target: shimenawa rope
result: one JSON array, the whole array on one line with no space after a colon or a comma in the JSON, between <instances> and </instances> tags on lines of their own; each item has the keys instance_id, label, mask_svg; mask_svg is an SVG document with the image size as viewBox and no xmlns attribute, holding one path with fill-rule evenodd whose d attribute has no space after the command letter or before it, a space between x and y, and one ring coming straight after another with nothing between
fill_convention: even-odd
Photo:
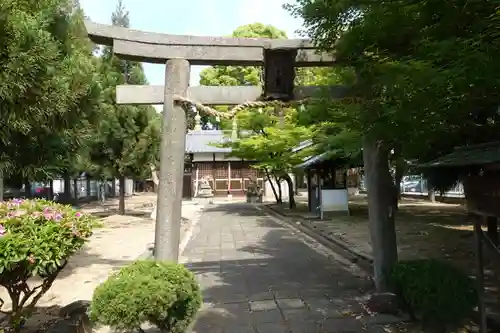
<instances>
[{"instance_id":1,"label":"shimenawa rope","mask_svg":"<svg viewBox=\"0 0 500 333\"><path fill-rule=\"evenodd\" d=\"M229 110L229 112L222 112L210 107L189 99L175 94L174 99L180 103L187 109L186 105L187 106L193 106L200 112L216 117L230 119L234 117L237 113L242 111L247 108L279 107L289 107L293 105L301 104L305 104L308 100L308 99L285 102L276 100L266 101L250 101L237 105Z\"/></svg>"}]
</instances>

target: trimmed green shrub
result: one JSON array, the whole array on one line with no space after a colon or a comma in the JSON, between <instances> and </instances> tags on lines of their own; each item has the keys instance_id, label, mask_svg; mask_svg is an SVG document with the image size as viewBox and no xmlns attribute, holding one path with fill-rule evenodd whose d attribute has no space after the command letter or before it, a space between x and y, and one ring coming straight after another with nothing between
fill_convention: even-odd
<instances>
[{"instance_id":1,"label":"trimmed green shrub","mask_svg":"<svg viewBox=\"0 0 500 333\"><path fill-rule=\"evenodd\" d=\"M445 328L449 325L457 323L471 315L478 302L477 294L474 281L461 271L445 262L429 259L402 261L395 265L391 273L391 282L396 293L413 314L419 316L425 325L431 325Z\"/></svg>"},{"instance_id":2,"label":"trimmed green shrub","mask_svg":"<svg viewBox=\"0 0 500 333\"><path fill-rule=\"evenodd\" d=\"M194 319L202 303L201 290L192 273L182 265L146 260L136 262L124 268L112 275L102 284L95 289L89 315L91 320L96 324L107 325L118 331L128 331L140 329L141 325L148 322L158 327L162 332L179 333L185 332Z\"/></svg>"},{"instance_id":3,"label":"trimmed green shrub","mask_svg":"<svg viewBox=\"0 0 500 333\"><path fill-rule=\"evenodd\" d=\"M6 311L10 327L15 331L19 331L23 318L29 317L37 302L49 289L59 273L65 266L70 256L80 249L92 234L91 230L97 223L95 218L77 211L71 207L44 200L28 200L15 199L8 201L0 202L0 285L6 289L11 299L11 310ZM41 282L37 285L33 285L27 281L33 277L38 278Z\"/></svg>"}]
</instances>

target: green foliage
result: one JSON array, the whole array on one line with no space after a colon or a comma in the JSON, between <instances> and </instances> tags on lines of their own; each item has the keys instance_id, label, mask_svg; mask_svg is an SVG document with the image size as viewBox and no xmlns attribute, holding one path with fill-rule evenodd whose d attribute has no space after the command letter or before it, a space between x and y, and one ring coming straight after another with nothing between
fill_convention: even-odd
<instances>
[{"instance_id":1,"label":"green foliage","mask_svg":"<svg viewBox=\"0 0 500 333\"><path fill-rule=\"evenodd\" d=\"M289 109L283 112L288 113L283 122L283 126L281 126L281 121L274 110L264 110L258 111L252 109L238 113L239 126L248 133L242 135L237 141L227 143L232 149L231 155L240 158L252 161L255 161L254 166L260 169L278 174L290 171L293 166L302 162L302 156L298 154L292 153L291 149L303 141L311 138L311 130L307 127L299 126L295 125L291 115L294 109Z\"/></svg>"},{"instance_id":2,"label":"green foliage","mask_svg":"<svg viewBox=\"0 0 500 333\"><path fill-rule=\"evenodd\" d=\"M213 66L203 70L200 75L200 85L219 86L255 85L260 85L261 70L259 67L247 66ZM285 32L270 25L265 25L261 23L254 23L252 24L244 25L237 28L233 31L232 37L243 38L258 38L281 39L286 39L287 37Z\"/></svg>"},{"instance_id":3,"label":"green foliage","mask_svg":"<svg viewBox=\"0 0 500 333\"><path fill-rule=\"evenodd\" d=\"M118 107L108 106L102 110L102 115L103 119L99 125L97 135L94 140L92 148L91 157L95 164L104 169L104 172L114 177L139 177L144 176L149 170L146 166L151 163L154 164L157 158L159 149L160 131L158 124L159 120L156 111L132 106L120 106Z\"/></svg>"},{"instance_id":4,"label":"green foliage","mask_svg":"<svg viewBox=\"0 0 500 333\"><path fill-rule=\"evenodd\" d=\"M402 300L415 314L419 314L425 322L438 323L443 325L454 324L471 315L478 302L474 281L462 272L454 267L447 263L435 260L424 259L420 260L404 261L398 263L393 269L390 277L393 286L397 294Z\"/></svg>"},{"instance_id":5,"label":"green foliage","mask_svg":"<svg viewBox=\"0 0 500 333\"><path fill-rule=\"evenodd\" d=\"M308 126L296 126L297 111L293 109L282 110L284 119L281 119L280 110L272 108L256 109L251 108L237 114L237 118L240 135L239 139L233 142L229 142L224 146L232 148L232 156L248 160L255 161L254 167L279 175L290 171L291 167L301 161L301 157L291 152L292 148L302 141L310 138L312 134ZM215 66L203 70L200 75L200 83L204 85L225 85L229 86L242 85L261 85L261 67ZM286 33L272 26L256 23L239 27L233 33L233 37L286 39ZM302 70L299 80L308 83L319 69Z\"/></svg>"},{"instance_id":6,"label":"green foliage","mask_svg":"<svg viewBox=\"0 0 500 333\"><path fill-rule=\"evenodd\" d=\"M311 68L297 68L296 73L295 84L298 86L316 86L339 85L349 85L355 82L355 76L353 71L349 68L329 67L313 67Z\"/></svg>"},{"instance_id":7,"label":"green foliage","mask_svg":"<svg viewBox=\"0 0 500 333\"><path fill-rule=\"evenodd\" d=\"M153 106L116 105L116 86L122 84L148 84L141 63L122 60L113 55L112 48L107 46L103 51L99 68L103 82L103 103L100 113L101 120L95 130L93 141L90 147L90 158L93 163L93 173L102 176L119 178L124 177L145 177L149 170L148 164L155 164L158 159L160 138L161 120ZM129 16L120 0L111 18L114 25L129 27Z\"/></svg>"},{"instance_id":8,"label":"green foliage","mask_svg":"<svg viewBox=\"0 0 500 333\"><path fill-rule=\"evenodd\" d=\"M328 117L343 126L364 135L369 134L393 148L398 145L405 159L426 161L446 153L456 146L498 139L498 125L500 115L497 111L500 99L496 91L500 79L496 57L500 48L497 30L498 24L498 5L493 2L457 0L437 3L422 1L394 1L362 2L350 0L320 1L300 0L288 7L292 13L304 19L306 33L324 50L334 49L338 67L342 69L352 68L356 71L357 80L351 84L351 98L321 103L321 107L312 110L311 120L317 117Z\"/></svg>"},{"instance_id":9,"label":"green foliage","mask_svg":"<svg viewBox=\"0 0 500 333\"><path fill-rule=\"evenodd\" d=\"M343 149L349 141L349 151L357 145L359 149L364 141L366 157L372 152L383 160L392 159L399 179L406 161L424 162L448 153L456 146L500 140L500 120L498 87L500 83L500 64L497 60L500 49L498 29L499 18L498 3L491 1L452 0L448 1L417 1L298 0L286 7L295 15L303 19L305 32L322 51L334 52L337 69L355 73L356 81L343 78L349 86L348 96L338 99L324 98L308 109L301 121L308 123L322 122L319 127L327 144ZM375 266L384 265L398 256L394 240L394 222L371 215L370 223L377 226L390 226L380 237L381 246L391 246L384 254L385 258L376 258ZM448 170L443 169L442 176L434 176L434 186L442 189L453 184L456 178L447 176ZM374 176L372 191L382 193L391 193L393 184L389 181L377 182ZM387 163L377 163L377 167L366 175L378 173L381 180L390 173ZM378 209L384 210L394 204L394 200L380 200ZM375 270L385 275L387 270ZM386 276L382 276L378 281L383 281Z\"/></svg>"},{"instance_id":10,"label":"green foliage","mask_svg":"<svg viewBox=\"0 0 500 333\"><path fill-rule=\"evenodd\" d=\"M95 121L100 100L100 79L95 73L95 60L92 55L92 45L88 39L83 24L83 11L70 0L45 0L34 4L28 1L18 0L8 0L0 2L0 126L2 130L0 137L0 166L7 175L19 176L33 180L42 180L61 173L71 168L74 161L88 137L88 125Z\"/></svg>"},{"instance_id":11,"label":"green foliage","mask_svg":"<svg viewBox=\"0 0 500 333\"><path fill-rule=\"evenodd\" d=\"M301 126L296 125L295 120L296 110L292 109L275 110L274 108L257 109L249 109L238 113L237 119L242 130L238 139L228 141L222 146L231 148L231 156L237 157L249 161L253 161L252 166L263 171L268 178L274 177L274 180L285 180L289 186L289 206L294 209L295 203L293 196L293 187L292 180L289 175L294 166L302 162L305 156L306 150L299 153L295 153L291 150L303 141L311 138L312 132L309 127ZM281 202L280 192L273 191L277 202Z\"/></svg>"},{"instance_id":12,"label":"green foliage","mask_svg":"<svg viewBox=\"0 0 500 333\"><path fill-rule=\"evenodd\" d=\"M200 84L210 86L236 86L261 85L261 81L262 71L260 67L250 66L212 66L203 70L200 74ZM260 23L254 23L252 24L244 25L237 28L233 31L232 37L243 38L258 38L281 39L286 39L287 37L285 32L273 26ZM208 122L215 124L221 121L209 116L202 115L202 123L205 124ZM228 126L228 123L222 123L220 127L224 128ZM219 111L225 111L226 108L220 106ZM189 124L193 121L188 119Z\"/></svg>"},{"instance_id":13,"label":"green foliage","mask_svg":"<svg viewBox=\"0 0 500 333\"><path fill-rule=\"evenodd\" d=\"M15 199L7 202L0 202L0 283L8 292L11 299L12 309L8 314L11 327L18 331L21 318L29 316L37 302L48 290L59 273L65 266L70 256L80 249L92 234L92 229L95 224L95 218L77 211L70 207L43 200L23 200ZM42 280L39 286L28 285L27 280L33 276Z\"/></svg>"},{"instance_id":14,"label":"green foliage","mask_svg":"<svg viewBox=\"0 0 500 333\"><path fill-rule=\"evenodd\" d=\"M0 47L1 56L0 67L1 78L0 82L1 118L3 131L1 139L5 144L9 140L8 135L11 130L21 130L28 131L34 126L41 125L36 121L42 121L43 117L49 114L49 107L57 108L65 105L67 94L64 90L67 86L67 77L58 75L63 73L65 69L60 61L59 46L55 34L62 29L66 28L66 17L56 8L62 1L42 1L36 6L31 6L25 1L8 0L1 2L0 7ZM22 101L23 114L17 112L21 106L15 104Z\"/></svg>"},{"instance_id":15,"label":"green foliage","mask_svg":"<svg viewBox=\"0 0 500 333\"><path fill-rule=\"evenodd\" d=\"M179 333L184 333L195 317L197 312L201 306L202 301L200 288L193 274L182 265L151 261L138 261L128 266L123 268L112 276L104 283L95 289L90 310L90 319L98 324L107 325L118 331L130 331L138 329L143 324L147 322L155 325L164 332Z\"/></svg>"}]
</instances>

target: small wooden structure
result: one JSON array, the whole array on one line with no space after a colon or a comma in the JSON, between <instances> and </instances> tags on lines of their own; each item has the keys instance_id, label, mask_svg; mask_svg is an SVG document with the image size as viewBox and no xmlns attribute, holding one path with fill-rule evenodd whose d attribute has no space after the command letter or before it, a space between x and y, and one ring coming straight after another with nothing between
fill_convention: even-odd
<instances>
[{"instance_id":1,"label":"small wooden structure","mask_svg":"<svg viewBox=\"0 0 500 333\"><path fill-rule=\"evenodd\" d=\"M318 155L307 158L304 162L294 167L297 169L304 169L307 177L308 207L310 212L315 214L323 218L323 213L327 211L344 211L349 213L348 206L348 184L353 182L353 175L350 171L353 166L351 160L343 157L338 157L335 151L329 151ZM292 151L298 152L313 145L312 140L301 144Z\"/></svg>"},{"instance_id":2,"label":"small wooden structure","mask_svg":"<svg viewBox=\"0 0 500 333\"><path fill-rule=\"evenodd\" d=\"M462 183L463 181L468 213L474 225L474 232L476 236L477 284L479 300L480 328L481 333L487 333L486 318L486 311L484 303L484 265L483 248L488 249L496 260L500 261L500 252L498 248L498 218L500 214L500 206L498 202L500 195L500 142L491 142L478 145L457 148L450 154L428 163L421 165L421 167L445 173L449 176L452 172ZM483 224L488 226L486 235L482 229Z\"/></svg>"},{"instance_id":3,"label":"small wooden structure","mask_svg":"<svg viewBox=\"0 0 500 333\"><path fill-rule=\"evenodd\" d=\"M191 169L185 170L184 179L184 192L188 187L192 194L195 198L199 193L199 185L206 180L210 185L214 196L225 196L229 195L238 196L243 196L251 184L250 179L257 179L261 187L263 183L263 177L262 172L252 167L253 161L248 161L238 158L230 156L231 148L219 147L216 144L221 144L227 141L230 133L225 133L219 130L194 130L186 133L186 155L193 156L190 163Z\"/></svg>"}]
</instances>

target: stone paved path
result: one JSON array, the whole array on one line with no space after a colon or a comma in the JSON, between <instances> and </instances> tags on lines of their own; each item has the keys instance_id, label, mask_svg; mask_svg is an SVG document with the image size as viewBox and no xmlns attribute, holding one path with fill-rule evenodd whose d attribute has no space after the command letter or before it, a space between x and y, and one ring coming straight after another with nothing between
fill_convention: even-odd
<instances>
[{"instance_id":1,"label":"stone paved path","mask_svg":"<svg viewBox=\"0 0 500 333\"><path fill-rule=\"evenodd\" d=\"M199 333L280 333L284 332L299 333L325 333L384 332L383 328L373 324L374 318L366 315L359 299L364 295L363 290L368 284L366 278L355 275L356 269L323 247L300 234L268 217L251 205L234 203L223 205L213 205L205 208L196 233L184 252L185 263L196 275L203 289L204 304L192 332Z\"/></svg>"}]
</instances>

